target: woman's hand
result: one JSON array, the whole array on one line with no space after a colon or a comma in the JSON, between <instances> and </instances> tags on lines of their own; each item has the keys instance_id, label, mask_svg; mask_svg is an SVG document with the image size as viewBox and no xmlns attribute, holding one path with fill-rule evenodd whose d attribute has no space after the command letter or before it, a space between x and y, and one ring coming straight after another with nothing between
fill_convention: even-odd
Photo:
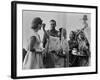
<instances>
[{"instance_id":1,"label":"woman's hand","mask_svg":"<svg viewBox=\"0 0 100 80\"><path fill-rule=\"evenodd\" d=\"M49 36L45 29L46 24L44 23L41 25L43 26L43 30L45 34L46 37L49 38Z\"/></svg>"}]
</instances>

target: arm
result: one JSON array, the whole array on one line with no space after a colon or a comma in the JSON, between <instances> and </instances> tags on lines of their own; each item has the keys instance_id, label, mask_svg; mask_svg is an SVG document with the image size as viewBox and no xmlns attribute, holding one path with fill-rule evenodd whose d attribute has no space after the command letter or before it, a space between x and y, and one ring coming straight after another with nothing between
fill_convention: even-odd
<instances>
[{"instance_id":1,"label":"arm","mask_svg":"<svg viewBox=\"0 0 100 80\"><path fill-rule=\"evenodd\" d=\"M43 24L43 29L44 33L43 42L43 47L44 49L47 42L47 38L48 40L49 36L45 29L45 24Z\"/></svg>"},{"instance_id":2,"label":"arm","mask_svg":"<svg viewBox=\"0 0 100 80\"><path fill-rule=\"evenodd\" d=\"M36 37L34 36L33 35L30 39L29 46L29 50L33 52L35 51L34 46L36 41Z\"/></svg>"},{"instance_id":3,"label":"arm","mask_svg":"<svg viewBox=\"0 0 100 80\"><path fill-rule=\"evenodd\" d=\"M44 49L47 42L46 34L44 32L43 43L43 47Z\"/></svg>"},{"instance_id":4,"label":"arm","mask_svg":"<svg viewBox=\"0 0 100 80\"><path fill-rule=\"evenodd\" d=\"M87 39L86 40L86 44L87 50L86 51L88 56L90 56L90 45Z\"/></svg>"}]
</instances>

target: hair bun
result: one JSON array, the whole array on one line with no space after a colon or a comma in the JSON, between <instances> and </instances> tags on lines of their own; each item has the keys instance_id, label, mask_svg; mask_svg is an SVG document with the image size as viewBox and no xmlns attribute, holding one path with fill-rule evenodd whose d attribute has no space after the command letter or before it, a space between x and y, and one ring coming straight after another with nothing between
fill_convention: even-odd
<instances>
[{"instance_id":1,"label":"hair bun","mask_svg":"<svg viewBox=\"0 0 100 80\"><path fill-rule=\"evenodd\" d=\"M32 28L35 29L37 28L38 24L42 24L42 19L39 17L35 17L32 22Z\"/></svg>"}]
</instances>

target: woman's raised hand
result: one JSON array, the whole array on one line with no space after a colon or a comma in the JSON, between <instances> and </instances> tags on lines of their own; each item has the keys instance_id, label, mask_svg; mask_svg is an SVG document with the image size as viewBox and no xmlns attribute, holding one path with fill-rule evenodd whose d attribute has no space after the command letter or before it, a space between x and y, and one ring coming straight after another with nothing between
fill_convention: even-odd
<instances>
[{"instance_id":1,"label":"woman's raised hand","mask_svg":"<svg viewBox=\"0 0 100 80\"><path fill-rule=\"evenodd\" d=\"M46 37L49 38L49 36L45 29L46 24L44 23L41 25L43 26L43 30L45 34Z\"/></svg>"}]
</instances>

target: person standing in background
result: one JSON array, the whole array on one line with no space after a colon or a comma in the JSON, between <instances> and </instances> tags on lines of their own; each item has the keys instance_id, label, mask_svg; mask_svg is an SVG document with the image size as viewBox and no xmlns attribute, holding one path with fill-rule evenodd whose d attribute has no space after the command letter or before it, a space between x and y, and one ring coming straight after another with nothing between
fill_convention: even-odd
<instances>
[{"instance_id":1,"label":"person standing in background","mask_svg":"<svg viewBox=\"0 0 100 80\"><path fill-rule=\"evenodd\" d=\"M47 30L47 34L49 34L49 35L54 37L58 37L58 31L56 29L56 21L52 19L51 21L50 19L50 30ZM44 49L47 42L47 38L46 34L44 34L43 41L43 45Z\"/></svg>"},{"instance_id":2,"label":"person standing in background","mask_svg":"<svg viewBox=\"0 0 100 80\"><path fill-rule=\"evenodd\" d=\"M43 42L43 46L46 50L48 46L49 47L51 44L49 43L50 39L48 39L47 35L48 33L49 37L56 37L54 38L58 37L58 31L54 28L56 28L56 21L52 19L51 21L50 19L50 30L47 30L45 34L44 32ZM54 55L56 53L53 49L53 51L48 49L48 52L45 52L46 55L43 60L44 64L46 68L54 68L55 66L55 62L54 58L55 60Z\"/></svg>"}]
</instances>

